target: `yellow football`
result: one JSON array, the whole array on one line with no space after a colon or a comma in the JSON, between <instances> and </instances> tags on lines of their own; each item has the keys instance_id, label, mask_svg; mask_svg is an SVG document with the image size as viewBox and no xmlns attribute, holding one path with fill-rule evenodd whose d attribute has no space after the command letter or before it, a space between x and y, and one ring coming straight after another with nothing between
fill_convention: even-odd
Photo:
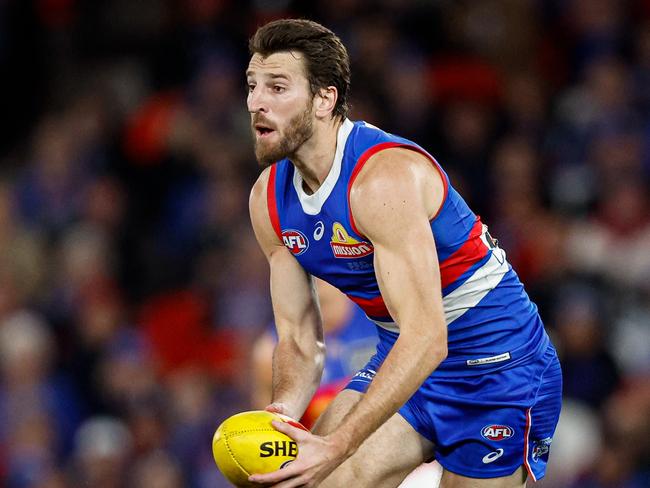
<instances>
[{"instance_id":1,"label":"yellow football","mask_svg":"<svg viewBox=\"0 0 650 488\"><path fill-rule=\"evenodd\" d=\"M294 460L298 452L296 443L289 437L273 428L271 421L276 420L286 422L296 427L307 430L303 425L286 416L266 411L249 411L234 415L225 420L217 429L214 435L212 445L214 458L218 468L229 481L238 487L250 487L257 486L248 481L249 475L256 473L268 473L282 468Z\"/></svg>"}]
</instances>

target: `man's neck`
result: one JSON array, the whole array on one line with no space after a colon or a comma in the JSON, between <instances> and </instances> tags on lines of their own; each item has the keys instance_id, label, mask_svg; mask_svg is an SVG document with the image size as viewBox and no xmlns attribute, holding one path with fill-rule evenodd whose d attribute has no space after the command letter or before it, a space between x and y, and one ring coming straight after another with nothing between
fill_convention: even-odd
<instances>
[{"instance_id":1,"label":"man's neck","mask_svg":"<svg viewBox=\"0 0 650 488\"><path fill-rule=\"evenodd\" d=\"M326 179L331 169L336 151L338 131L343 122L339 117L325 122L315 121L313 135L290 159L303 178L304 184L304 189L307 193L311 194L317 191Z\"/></svg>"}]
</instances>

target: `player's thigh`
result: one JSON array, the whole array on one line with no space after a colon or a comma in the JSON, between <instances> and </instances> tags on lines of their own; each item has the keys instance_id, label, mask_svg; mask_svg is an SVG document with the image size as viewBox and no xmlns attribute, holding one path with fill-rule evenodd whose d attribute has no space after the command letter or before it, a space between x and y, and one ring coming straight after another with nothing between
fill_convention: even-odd
<instances>
[{"instance_id":1,"label":"player's thigh","mask_svg":"<svg viewBox=\"0 0 650 488\"><path fill-rule=\"evenodd\" d=\"M485 479L470 478L444 470L442 476L440 483L440 488L523 488L526 484L526 472L521 465L515 472L508 476Z\"/></svg>"},{"instance_id":2,"label":"player's thigh","mask_svg":"<svg viewBox=\"0 0 650 488\"><path fill-rule=\"evenodd\" d=\"M381 488L395 487L415 468L430 457L433 450L433 444L415 431L400 414L395 414L365 441L356 452L329 476L320 486L324 488L339 488L343 486L353 486L357 488ZM322 435L331 432L362 397L362 394L351 390L343 390L323 414L313 429L314 433Z\"/></svg>"}]
</instances>

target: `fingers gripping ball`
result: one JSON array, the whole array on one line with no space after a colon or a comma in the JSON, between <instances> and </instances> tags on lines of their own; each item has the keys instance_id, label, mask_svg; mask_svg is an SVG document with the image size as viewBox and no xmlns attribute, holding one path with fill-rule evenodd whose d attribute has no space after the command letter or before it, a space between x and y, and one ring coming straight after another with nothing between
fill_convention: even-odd
<instances>
[{"instance_id":1,"label":"fingers gripping ball","mask_svg":"<svg viewBox=\"0 0 650 488\"><path fill-rule=\"evenodd\" d=\"M218 428L213 438L213 453L215 461L219 469L227 479L237 487L249 487L258 486L247 481L250 474L257 473L268 473L282 468L295 459L298 452L296 443L288 436L276 430L271 424L272 420L276 420L286 422L295 427L307 430L304 426L290 418L283 415L266 411L250 411L234 415L225 420Z\"/></svg>"}]
</instances>

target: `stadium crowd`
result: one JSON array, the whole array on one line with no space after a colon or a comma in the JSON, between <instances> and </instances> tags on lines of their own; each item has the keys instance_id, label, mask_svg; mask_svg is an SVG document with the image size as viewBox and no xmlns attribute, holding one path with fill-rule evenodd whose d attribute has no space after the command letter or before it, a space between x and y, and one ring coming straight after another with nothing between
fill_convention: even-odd
<instances>
[{"instance_id":1,"label":"stadium crowd","mask_svg":"<svg viewBox=\"0 0 650 488\"><path fill-rule=\"evenodd\" d=\"M0 485L10 488L226 487L211 458L211 435L224 417L250 407L249 345L271 319L267 265L253 237L248 218L248 191L259 170L253 155L243 73L248 62L247 39L264 21L286 16L314 18L336 31L350 48L352 63L352 116L417 141L441 162L458 188L487 223L537 303L560 354L564 372L564 406L544 487L634 488L650 487L650 2L646 0L321 0L309 2L282 0L7 0L0 2L0 97L3 109L0 138Z\"/></svg>"}]
</instances>

